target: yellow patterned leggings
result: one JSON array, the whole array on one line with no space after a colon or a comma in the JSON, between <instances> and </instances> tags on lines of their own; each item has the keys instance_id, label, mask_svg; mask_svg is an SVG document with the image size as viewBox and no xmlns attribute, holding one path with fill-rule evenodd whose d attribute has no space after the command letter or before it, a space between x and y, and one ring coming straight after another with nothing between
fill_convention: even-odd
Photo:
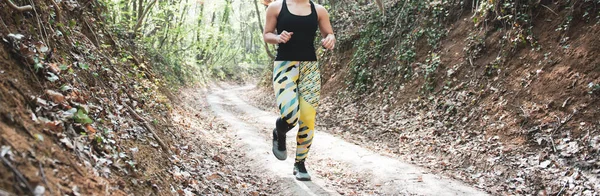
<instances>
[{"instance_id":1,"label":"yellow patterned leggings","mask_svg":"<svg viewBox=\"0 0 600 196\"><path fill-rule=\"evenodd\" d=\"M307 156L311 146L315 131L315 126L316 110L318 106L321 86L319 67L317 61L274 61L273 81L274 89L276 96L276 102L280 110L280 118L288 124L289 130L298 124L300 125L297 137L296 162L303 161Z\"/></svg>"}]
</instances>

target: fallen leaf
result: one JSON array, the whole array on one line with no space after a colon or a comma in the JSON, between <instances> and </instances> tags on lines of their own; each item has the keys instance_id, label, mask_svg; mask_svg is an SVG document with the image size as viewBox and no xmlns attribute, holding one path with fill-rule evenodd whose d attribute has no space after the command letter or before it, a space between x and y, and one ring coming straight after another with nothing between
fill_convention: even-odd
<instances>
[{"instance_id":1,"label":"fallen leaf","mask_svg":"<svg viewBox=\"0 0 600 196\"><path fill-rule=\"evenodd\" d=\"M49 51L49 49L43 42L39 41L34 44L36 48L39 52L45 53Z\"/></svg>"},{"instance_id":2,"label":"fallen leaf","mask_svg":"<svg viewBox=\"0 0 600 196\"><path fill-rule=\"evenodd\" d=\"M3 157L7 154L11 154L10 148L11 150L10 146L2 146L0 149L1 149L0 152L0 156Z\"/></svg>"},{"instance_id":3,"label":"fallen leaf","mask_svg":"<svg viewBox=\"0 0 600 196\"><path fill-rule=\"evenodd\" d=\"M59 68L61 71L65 71L69 69L70 67L66 65L60 65Z\"/></svg>"},{"instance_id":4,"label":"fallen leaf","mask_svg":"<svg viewBox=\"0 0 600 196\"><path fill-rule=\"evenodd\" d=\"M89 64L85 63L77 63L78 67L80 67L80 68L85 70L89 69Z\"/></svg>"},{"instance_id":5,"label":"fallen leaf","mask_svg":"<svg viewBox=\"0 0 600 196\"><path fill-rule=\"evenodd\" d=\"M56 103L64 103L65 101L65 97L61 93L51 90L47 90L45 91L46 95L50 98L50 100Z\"/></svg>"},{"instance_id":6,"label":"fallen leaf","mask_svg":"<svg viewBox=\"0 0 600 196\"><path fill-rule=\"evenodd\" d=\"M49 63L48 65L48 69L53 73L55 74L59 74L61 70L56 63Z\"/></svg>"},{"instance_id":7,"label":"fallen leaf","mask_svg":"<svg viewBox=\"0 0 600 196\"><path fill-rule=\"evenodd\" d=\"M74 145L73 144L68 138L65 137L59 140L59 141L64 144L65 144L66 147L70 149L74 149Z\"/></svg>"},{"instance_id":8,"label":"fallen leaf","mask_svg":"<svg viewBox=\"0 0 600 196\"><path fill-rule=\"evenodd\" d=\"M9 37L13 38L17 40L20 40L25 36L21 34L14 34L10 33L12 34L8 34L8 38Z\"/></svg>"},{"instance_id":9,"label":"fallen leaf","mask_svg":"<svg viewBox=\"0 0 600 196\"><path fill-rule=\"evenodd\" d=\"M73 119L76 121L74 122L85 124L89 124L93 123L93 120L83 111L85 110L79 109L75 115L74 114Z\"/></svg>"},{"instance_id":10,"label":"fallen leaf","mask_svg":"<svg viewBox=\"0 0 600 196\"><path fill-rule=\"evenodd\" d=\"M60 132L62 130L61 123L60 121L49 121L44 124L49 130L50 130L54 132Z\"/></svg>"},{"instance_id":11,"label":"fallen leaf","mask_svg":"<svg viewBox=\"0 0 600 196\"><path fill-rule=\"evenodd\" d=\"M47 72L48 76L46 78L49 80L47 81L53 82L59 80L60 78L53 73L51 72Z\"/></svg>"},{"instance_id":12,"label":"fallen leaf","mask_svg":"<svg viewBox=\"0 0 600 196\"><path fill-rule=\"evenodd\" d=\"M72 87L68 85L65 85L61 86L60 90L64 92L68 91L72 89Z\"/></svg>"},{"instance_id":13,"label":"fallen leaf","mask_svg":"<svg viewBox=\"0 0 600 196\"><path fill-rule=\"evenodd\" d=\"M88 124L86 125L85 126L86 129L89 133L94 134L97 132L90 124Z\"/></svg>"},{"instance_id":14,"label":"fallen leaf","mask_svg":"<svg viewBox=\"0 0 600 196\"><path fill-rule=\"evenodd\" d=\"M38 97L39 98L34 98L36 99L36 103L40 106L48 106L48 101L40 98Z\"/></svg>"},{"instance_id":15,"label":"fallen leaf","mask_svg":"<svg viewBox=\"0 0 600 196\"><path fill-rule=\"evenodd\" d=\"M206 178L208 180L212 180L216 179L220 177L217 173L215 173L211 175Z\"/></svg>"},{"instance_id":16,"label":"fallen leaf","mask_svg":"<svg viewBox=\"0 0 600 196\"><path fill-rule=\"evenodd\" d=\"M40 134L36 134L34 135L38 141L42 141L43 142L44 141L44 137Z\"/></svg>"},{"instance_id":17,"label":"fallen leaf","mask_svg":"<svg viewBox=\"0 0 600 196\"><path fill-rule=\"evenodd\" d=\"M546 168L551 164L551 160L547 160L542 162L541 162L539 166L542 168Z\"/></svg>"},{"instance_id":18,"label":"fallen leaf","mask_svg":"<svg viewBox=\"0 0 600 196\"><path fill-rule=\"evenodd\" d=\"M224 163L223 155L215 155L214 157L213 155L213 160L214 160L220 163Z\"/></svg>"},{"instance_id":19,"label":"fallen leaf","mask_svg":"<svg viewBox=\"0 0 600 196\"><path fill-rule=\"evenodd\" d=\"M81 194L79 192L80 188L79 190L78 186L76 186L72 187L73 194L72 192L72 194L76 196L80 196Z\"/></svg>"},{"instance_id":20,"label":"fallen leaf","mask_svg":"<svg viewBox=\"0 0 600 196\"><path fill-rule=\"evenodd\" d=\"M77 109L75 108L72 108L68 109L69 110L63 112L63 118L68 119L70 119L74 117L75 113L77 113Z\"/></svg>"}]
</instances>

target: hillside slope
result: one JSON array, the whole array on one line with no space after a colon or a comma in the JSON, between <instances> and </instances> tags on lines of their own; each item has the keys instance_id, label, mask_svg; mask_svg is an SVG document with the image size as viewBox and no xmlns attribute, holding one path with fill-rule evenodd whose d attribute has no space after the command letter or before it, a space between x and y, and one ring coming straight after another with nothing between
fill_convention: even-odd
<instances>
[{"instance_id":1,"label":"hillside slope","mask_svg":"<svg viewBox=\"0 0 600 196\"><path fill-rule=\"evenodd\" d=\"M106 25L103 14L108 11L101 1L11 1L21 5L33 3L22 10L14 9L5 1L0 1L0 90L0 195L187 195L225 193L237 195L264 195L275 187L270 177L250 173L241 152L231 145L231 139L217 139L211 137L222 125L208 114L189 108L187 104L180 104L185 97L174 96L170 88L166 88L163 76L154 73L152 63L166 63L148 60L144 51L136 47L136 41Z\"/></svg>"},{"instance_id":2,"label":"hillside slope","mask_svg":"<svg viewBox=\"0 0 600 196\"><path fill-rule=\"evenodd\" d=\"M469 182L494 194L591 195L600 193L600 101L600 31L598 1L561 2L541 1L533 3L482 1L477 7L462 1L436 2L388 1L387 18L383 18L373 7L362 8L338 6L334 10L335 29L340 39L339 47L334 53L322 53L323 86L322 127L329 131L380 150L390 150L435 171Z\"/></svg>"}]
</instances>

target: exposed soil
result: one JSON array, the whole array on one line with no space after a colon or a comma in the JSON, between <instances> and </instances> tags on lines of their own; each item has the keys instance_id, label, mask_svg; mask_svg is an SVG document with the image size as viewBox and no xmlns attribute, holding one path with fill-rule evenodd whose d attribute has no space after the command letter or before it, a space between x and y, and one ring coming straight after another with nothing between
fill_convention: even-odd
<instances>
[{"instance_id":1,"label":"exposed soil","mask_svg":"<svg viewBox=\"0 0 600 196\"><path fill-rule=\"evenodd\" d=\"M120 38L101 22L100 11L103 7L96 0L83 3L76 1L65 1L55 4L51 1L34 1L35 12L18 12L9 8L5 1L0 1L0 7L4 10L0 14L0 147L0 195L209 195L213 194L236 195L269 195L278 185L267 176L257 174L247 165L242 153L231 146L231 139L219 135L221 124L207 113L202 112L201 100L189 100L184 96L174 96L170 90L160 85L162 80L153 73L143 52L129 45L129 41ZM182 100L190 103L181 105Z\"/></svg>"}]
</instances>

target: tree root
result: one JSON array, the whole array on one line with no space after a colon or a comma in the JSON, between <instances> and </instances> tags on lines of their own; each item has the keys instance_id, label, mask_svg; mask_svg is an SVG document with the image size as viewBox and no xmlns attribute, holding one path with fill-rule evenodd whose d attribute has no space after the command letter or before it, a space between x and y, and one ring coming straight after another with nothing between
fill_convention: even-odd
<instances>
[{"instance_id":1,"label":"tree root","mask_svg":"<svg viewBox=\"0 0 600 196\"><path fill-rule=\"evenodd\" d=\"M15 10L20 12L31 11L33 10L33 7L30 5L22 6L18 6L14 4L11 0L4 0L9 6L10 7Z\"/></svg>"},{"instance_id":2,"label":"tree root","mask_svg":"<svg viewBox=\"0 0 600 196\"><path fill-rule=\"evenodd\" d=\"M170 153L168 154L172 154L172 153L170 149L160 138L156 133L151 125L134 110L129 106L127 104L126 106L129 111L137 120L141 121L144 126L153 136L156 141L157 141L164 151Z\"/></svg>"}]
</instances>

